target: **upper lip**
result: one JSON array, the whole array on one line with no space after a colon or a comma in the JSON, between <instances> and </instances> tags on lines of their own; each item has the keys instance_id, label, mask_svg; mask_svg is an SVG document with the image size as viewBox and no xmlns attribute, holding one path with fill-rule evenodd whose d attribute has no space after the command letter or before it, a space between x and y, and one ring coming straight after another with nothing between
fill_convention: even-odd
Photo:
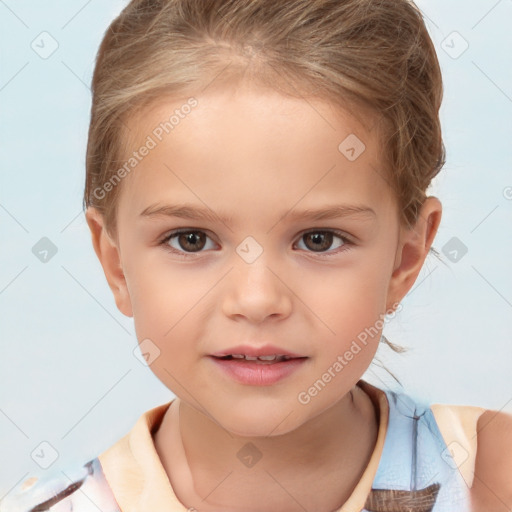
<instances>
[{"instance_id":1,"label":"upper lip","mask_svg":"<svg viewBox=\"0 0 512 512\"><path fill-rule=\"evenodd\" d=\"M306 357L289 351L279 347L271 345L266 345L259 347L248 345L239 345L211 354L213 357L222 357L235 354L240 354L253 357L273 355L284 355L295 358Z\"/></svg>"}]
</instances>

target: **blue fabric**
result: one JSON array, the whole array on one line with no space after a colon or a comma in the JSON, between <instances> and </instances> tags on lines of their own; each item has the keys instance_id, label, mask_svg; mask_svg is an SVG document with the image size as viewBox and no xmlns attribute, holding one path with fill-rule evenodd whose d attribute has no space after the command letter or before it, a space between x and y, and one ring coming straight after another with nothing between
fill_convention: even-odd
<instances>
[{"instance_id":1,"label":"blue fabric","mask_svg":"<svg viewBox=\"0 0 512 512\"><path fill-rule=\"evenodd\" d=\"M415 402L408 395L386 391L389 404L389 420L387 433L379 466L371 489L387 489L413 491L424 489L433 484L439 484L439 489L432 512L464 512L470 510L469 495L468 489L442 436L430 407Z\"/></svg>"}]
</instances>

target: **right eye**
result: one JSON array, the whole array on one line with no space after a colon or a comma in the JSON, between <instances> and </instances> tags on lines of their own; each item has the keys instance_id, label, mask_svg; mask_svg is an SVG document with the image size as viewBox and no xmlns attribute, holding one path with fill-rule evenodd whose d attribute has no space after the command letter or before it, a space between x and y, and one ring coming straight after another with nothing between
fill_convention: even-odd
<instances>
[{"instance_id":1,"label":"right eye","mask_svg":"<svg viewBox=\"0 0 512 512\"><path fill-rule=\"evenodd\" d=\"M207 240L211 240L203 231L190 229L180 229L168 233L160 243L167 250L174 253L178 253L181 255L191 253L201 252L207 244Z\"/></svg>"}]
</instances>

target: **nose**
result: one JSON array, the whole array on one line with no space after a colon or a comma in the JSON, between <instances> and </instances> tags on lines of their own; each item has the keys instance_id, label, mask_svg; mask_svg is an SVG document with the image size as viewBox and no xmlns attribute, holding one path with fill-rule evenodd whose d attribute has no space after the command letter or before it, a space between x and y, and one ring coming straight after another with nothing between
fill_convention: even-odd
<instances>
[{"instance_id":1,"label":"nose","mask_svg":"<svg viewBox=\"0 0 512 512\"><path fill-rule=\"evenodd\" d=\"M236 263L233 271L229 273L225 286L222 304L223 313L232 319L237 320L244 319L251 323L260 324L268 319L281 320L289 316L292 309L292 293L286 284L286 278L267 265L268 260L261 255L256 261L249 263L239 259Z\"/></svg>"}]
</instances>

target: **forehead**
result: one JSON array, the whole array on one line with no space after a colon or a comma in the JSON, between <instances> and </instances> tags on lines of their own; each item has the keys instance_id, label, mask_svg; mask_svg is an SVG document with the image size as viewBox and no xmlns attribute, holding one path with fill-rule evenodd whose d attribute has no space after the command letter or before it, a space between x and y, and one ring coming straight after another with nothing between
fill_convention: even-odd
<instances>
[{"instance_id":1,"label":"forehead","mask_svg":"<svg viewBox=\"0 0 512 512\"><path fill-rule=\"evenodd\" d=\"M314 138L313 130L320 132L330 129L333 133L341 129L357 132L364 137L380 137L383 126L383 117L366 106L341 101L336 104L326 99L308 96L295 97L283 94L276 90L245 82L208 88L205 93L176 97L165 95L149 103L128 118L124 124L128 129L123 132L125 149L131 150L144 142L144 138L160 126L170 121L172 133L176 134L187 130L187 124L193 124L194 129L210 129L212 120L216 125L220 120L220 128L228 124L232 127L242 126L249 129L263 126L269 134L274 131L299 120L304 122L295 126L292 135L299 136L305 132L300 128L306 128L307 136ZM186 123L181 122L186 118L190 120ZM209 134L214 137L215 132Z\"/></svg>"},{"instance_id":2,"label":"forehead","mask_svg":"<svg viewBox=\"0 0 512 512\"><path fill-rule=\"evenodd\" d=\"M142 211L151 202L179 199L184 201L199 200L226 209L226 199L238 206L271 207L279 201L283 207L302 202L304 206L315 199L322 201L334 201L336 195L341 199L352 202L386 203L392 194L388 183L379 131L367 112L347 111L319 99L289 97L272 90L247 87L225 87L189 98L163 98L127 121L130 130L126 142L125 160L145 146L151 147L124 181L121 199Z\"/></svg>"}]
</instances>

